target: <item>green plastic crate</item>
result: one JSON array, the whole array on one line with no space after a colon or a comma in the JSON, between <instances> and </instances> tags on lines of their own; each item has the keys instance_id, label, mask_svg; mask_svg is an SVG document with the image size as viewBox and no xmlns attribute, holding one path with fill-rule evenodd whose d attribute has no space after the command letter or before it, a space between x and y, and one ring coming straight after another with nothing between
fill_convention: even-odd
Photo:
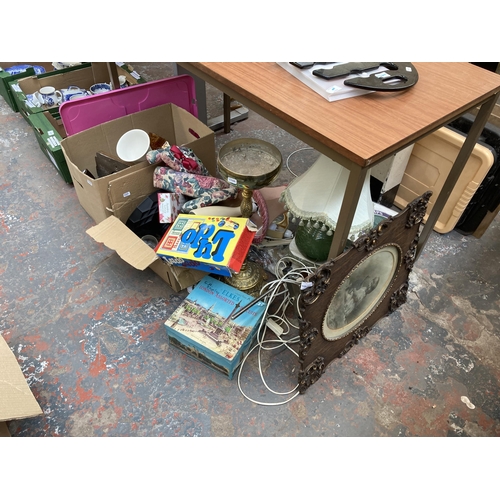
<instances>
[{"instance_id":1,"label":"green plastic crate","mask_svg":"<svg viewBox=\"0 0 500 500\"><path fill-rule=\"evenodd\" d=\"M49 110L44 112L27 115L26 118L32 127L41 149L54 166L66 183L73 184L73 183L60 143L62 139L66 137L66 133L62 122L51 114Z\"/></svg>"}]
</instances>

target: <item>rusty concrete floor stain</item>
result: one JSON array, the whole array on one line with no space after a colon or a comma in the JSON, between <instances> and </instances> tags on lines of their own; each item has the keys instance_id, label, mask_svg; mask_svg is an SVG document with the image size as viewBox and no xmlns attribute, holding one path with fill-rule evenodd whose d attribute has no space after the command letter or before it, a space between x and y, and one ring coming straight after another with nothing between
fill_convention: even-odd
<instances>
[{"instance_id":1,"label":"rusty concrete floor stain","mask_svg":"<svg viewBox=\"0 0 500 500\"><path fill-rule=\"evenodd\" d=\"M96 243L84 233L94 223L81 207L72 186L66 184L41 151L27 121L18 113L14 113L2 99L0 103L0 331L13 351L34 394L44 412L41 417L9 422L9 431L16 436L500 436L500 225L498 216L480 240L453 231L444 235L433 233L412 274L408 302L390 316L380 320L370 333L344 357L333 362L321 379L306 392L286 405L261 407L242 397L237 384L169 346L163 324L186 294L173 292L158 276L148 270L141 272L126 265L115 253ZM251 112L249 119L232 126L231 134L216 133L217 148L234 137L256 136L278 145L284 157L305 145ZM285 351L267 354L263 362L270 385L286 391L295 386L298 366L296 357ZM275 401L261 386L255 359L248 360L242 382L247 393L258 400ZM149 80L173 76L171 64L133 65ZM221 114L221 94L209 88L209 115ZM291 177L284 168L276 185L291 181ZM294 167L305 168L308 163L294 156Z\"/></svg>"}]
</instances>

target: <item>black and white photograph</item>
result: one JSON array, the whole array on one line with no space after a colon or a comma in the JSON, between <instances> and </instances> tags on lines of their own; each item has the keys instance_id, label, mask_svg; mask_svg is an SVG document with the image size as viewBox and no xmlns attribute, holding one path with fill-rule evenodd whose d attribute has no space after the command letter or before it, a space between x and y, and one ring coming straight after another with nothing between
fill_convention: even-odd
<instances>
[{"instance_id":1,"label":"black and white photograph","mask_svg":"<svg viewBox=\"0 0 500 500\"><path fill-rule=\"evenodd\" d=\"M398 247L392 245L384 247L370 255L359 264L346 278L340 286L332 299L325 316L323 331L324 336L328 340L339 338L347 334L374 310L375 306L384 295L394 276L399 263L399 252Z\"/></svg>"}]
</instances>

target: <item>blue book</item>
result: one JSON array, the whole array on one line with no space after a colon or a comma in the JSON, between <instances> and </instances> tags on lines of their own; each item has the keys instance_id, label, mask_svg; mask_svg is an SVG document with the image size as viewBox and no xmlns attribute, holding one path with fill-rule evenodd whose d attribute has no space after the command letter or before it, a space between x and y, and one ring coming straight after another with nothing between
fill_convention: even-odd
<instances>
[{"instance_id":1,"label":"blue book","mask_svg":"<svg viewBox=\"0 0 500 500\"><path fill-rule=\"evenodd\" d=\"M224 374L231 380L243 358L248 352L255 338L267 304L261 300L233 320L231 316L256 298L207 275L200 281L182 303L166 321L165 325L170 344Z\"/></svg>"}]
</instances>

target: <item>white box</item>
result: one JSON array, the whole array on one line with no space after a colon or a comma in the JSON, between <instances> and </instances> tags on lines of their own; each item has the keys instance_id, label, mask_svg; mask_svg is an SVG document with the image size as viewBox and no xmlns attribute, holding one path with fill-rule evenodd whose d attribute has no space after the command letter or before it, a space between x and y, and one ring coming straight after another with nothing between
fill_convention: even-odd
<instances>
[{"instance_id":1,"label":"white box","mask_svg":"<svg viewBox=\"0 0 500 500\"><path fill-rule=\"evenodd\" d=\"M178 193L162 193L158 192L158 200L159 222L162 223L172 223L180 213L182 206L186 201L186 199L182 194Z\"/></svg>"}]
</instances>

